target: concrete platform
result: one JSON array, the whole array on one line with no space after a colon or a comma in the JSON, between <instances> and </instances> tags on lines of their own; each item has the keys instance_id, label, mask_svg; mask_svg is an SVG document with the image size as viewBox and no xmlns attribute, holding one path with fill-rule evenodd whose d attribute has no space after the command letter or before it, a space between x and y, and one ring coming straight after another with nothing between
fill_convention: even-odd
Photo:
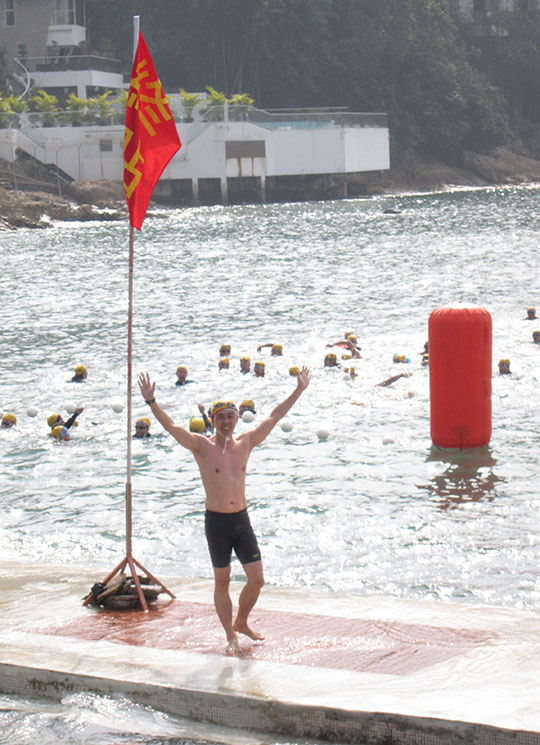
<instances>
[{"instance_id":1,"label":"concrete platform","mask_svg":"<svg viewBox=\"0 0 540 745\"><path fill-rule=\"evenodd\" d=\"M265 642L254 642L243 636L240 656L226 657L224 635L213 609L211 582L159 577L177 597L173 602L163 594L149 612L96 610L82 607L82 598L108 571L4 563L0 565L0 693L60 698L68 692L86 691L123 696L171 714L231 727L341 742L492 745L540 745L540 614L509 609L372 597L364 598L265 587L253 617L255 628L265 635Z\"/></svg>"}]
</instances>

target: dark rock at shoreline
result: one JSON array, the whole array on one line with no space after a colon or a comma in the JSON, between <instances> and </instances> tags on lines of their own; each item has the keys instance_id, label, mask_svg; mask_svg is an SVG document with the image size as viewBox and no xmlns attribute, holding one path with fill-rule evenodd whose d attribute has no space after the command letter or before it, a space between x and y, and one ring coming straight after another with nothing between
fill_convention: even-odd
<instances>
[{"instance_id":1,"label":"dark rock at shoreline","mask_svg":"<svg viewBox=\"0 0 540 745\"><path fill-rule=\"evenodd\" d=\"M479 186L540 183L540 162L519 142L510 147L499 148L488 154L465 153L463 168L453 167L415 155L400 158L389 170L365 173L328 175L296 187L298 193L289 197L303 200L360 196L394 195L406 192L438 191L457 186ZM128 220L128 214L122 182L110 181L91 182L75 181L63 187L64 196L57 196L55 178L49 184L43 183L43 191L17 190L1 179L9 188L0 188L0 229L35 228L51 227L53 220L72 221L107 221ZM6 163L4 170L11 173Z\"/></svg>"},{"instance_id":2,"label":"dark rock at shoreline","mask_svg":"<svg viewBox=\"0 0 540 745\"><path fill-rule=\"evenodd\" d=\"M96 221L127 220L127 209L125 204L119 203L113 205L101 206L102 204L78 203L70 199L64 198L48 192L34 191L17 191L0 188L0 229L35 228L46 228L52 225L52 220L71 221Z\"/></svg>"}]
</instances>

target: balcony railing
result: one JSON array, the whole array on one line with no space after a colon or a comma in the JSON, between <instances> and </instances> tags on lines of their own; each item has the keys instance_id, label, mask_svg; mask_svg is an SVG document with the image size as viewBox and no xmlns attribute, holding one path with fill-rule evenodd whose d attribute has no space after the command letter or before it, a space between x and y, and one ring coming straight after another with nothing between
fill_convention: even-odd
<instances>
[{"instance_id":1,"label":"balcony railing","mask_svg":"<svg viewBox=\"0 0 540 745\"><path fill-rule=\"evenodd\" d=\"M18 60L30 71L48 72L59 71L67 71L96 70L106 72L119 73L121 61L117 59L101 57L93 55L72 55L50 55L43 57L28 57Z\"/></svg>"}]
</instances>

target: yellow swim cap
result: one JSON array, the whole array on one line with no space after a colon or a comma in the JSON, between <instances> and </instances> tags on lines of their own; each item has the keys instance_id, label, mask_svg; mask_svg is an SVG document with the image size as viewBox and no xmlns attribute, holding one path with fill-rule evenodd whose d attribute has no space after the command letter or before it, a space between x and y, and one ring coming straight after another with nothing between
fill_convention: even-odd
<instances>
[{"instance_id":1,"label":"yellow swim cap","mask_svg":"<svg viewBox=\"0 0 540 745\"><path fill-rule=\"evenodd\" d=\"M57 414L51 414L47 419L47 423L49 427L54 427L55 423L56 423L60 416L60 415L56 413Z\"/></svg>"},{"instance_id":2,"label":"yellow swim cap","mask_svg":"<svg viewBox=\"0 0 540 745\"><path fill-rule=\"evenodd\" d=\"M16 417L17 416L12 413L7 413L3 415L2 422L6 421L15 424L17 420Z\"/></svg>"},{"instance_id":3,"label":"yellow swim cap","mask_svg":"<svg viewBox=\"0 0 540 745\"><path fill-rule=\"evenodd\" d=\"M293 366L289 368L289 373L291 376L295 376L298 375L299 371L299 370L298 366Z\"/></svg>"},{"instance_id":4,"label":"yellow swim cap","mask_svg":"<svg viewBox=\"0 0 540 745\"><path fill-rule=\"evenodd\" d=\"M248 400L243 400L240 405L242 407L250 409L254 412L255 408L255 405L253 400L247 399Z\"/></svg>"},{"instance_id":5,"label":"yellow swim cap","mask_svg":"<svg viewBox=\"0 0 540 745\"><path fill-rule=\"evenodd\" d=\"M393 358L393 362L398 363L403 363L407 360L406 359L405 355L394 354Z\"/></svg>"},{"instance_id":6,"label":"yellow swim cap","mask_svg":"<svg viewBox=\"0 0 540 745\"><path fill-rule=\"evenodd\" d=\"M76 375L80 375L84 374L87 370L85 366L83 365L77 365L79 366L75 367L75 373Z\"/></svg>"},{"instance_id":7,"label":"yellow swim cap","mask_svg":"<svg viewBox=\"0 0 540 745\"><path fill-rule=\"evenodd\" d=\"M214 402L211 408L210 415L212 417L216 415L219 412L225 409L230 409L237 413L237 409L236 404L232 401L219 400L219 401Z\"/></svg>"},{"instance_id":8,"label":"yellow swim cap","mask_svg":"<svg viewBox=\"0 0 540 745\"><path fill-rule=\"evenodd\" d=\"M230 353L231 349L231 345L229 344L222 344L220 347L220 354L225 355L231 354Z\"/></svg>"},{"instance_id":9,"label":"yellow swim cap","mask_svg":"<svg viewBox=\"0 0 540 745\"><path fill-rule=\"evenodd\" d=\"M222 357L221 359L220 357L219 364L220 366L229 367L229 365L230 363L228 358L226 357Z\"/></svg>"},{"instance_id":10,"label":"yellow swim cap","mask_svg":"<svg viewBox=\"0 0 540 745\"><path fill-rule=\"evenodd\" d=\"M250 362L251 361L249 356L242 356L241 358L240 356L240 361L246 361Z\"/></svg>"},{"instance_id":11,"label":"yellow swim cap","mask_svg":"<svg viewBox=\"0 0 540 745\"><path fill-rule=\"evenodd\" d=\"M345 332L344 338L347 339L351 336L354 336L354 333L350 331L346 331L348 332Z\"/></svg>"},{"instance_id":12,"label":"yellow swim cap","mask_svg":"<svg viewBox=\"0 0 540 745\"><path fill-rule=\"evenodd\" d=\"M337 362L337 357L335 353L328 353L325 357L325 361Z\"/></svg>"},{"instance_id":13,"label":"yellow swim cap","mask_svg":"<svg viewBox=\"0 0 540 745\"><path fill-rule=\"evenodd\" d=\"M351 354L343 354L342 356L341 354L341 359L346 360L353 358Z\"/></svg>"},{"instance_id":14,"label":"yellow swim cap","mask_svg":"<svg viewBox=\"0 0 540 745\"><path fill-rule=\"evenodd\" d=\"M499 364L503 364L509 366L510 366L510 360L506 358L505 359L501 359L499 360Z\"/></svg>"},{"instance_id":15,"label":"yellow swim cap","mask_svg":"<svg viewBox=\"0 0 540 745\"><path fill-rule=\"evenodd\" d=\"M55 439L59 438L63 430L63 426L57 426L52 429L51 433L53 437Z\"/></svg>"},{"instance_id":16,"label":"yellow swim cap","mask_svg":"<svg viewBox=\"0 0 540 745\"><path fill-rule=\"evenodd\" d=\"M181 365L177 367L176 372L178 372L182 371L187 372L187 367L183 365Z\"/></svg>"},{"instance_id":17,"label":"yellow swim cap","mask_svg":"<svg viewBox=\"0 0 540 745\"><path fill-rule=\"evenodd\" d=\"M259 366L263 368L265 368L265 363L261 361L257 361L256 363L255 361L255 366Z\"/></svg>"},{"instance_id":18,"label":"yellow swim cap","mask_svg":"<svg viewBox=\"0 0 540 745\"><path fill-rule=\"evenodd\" d=\"M282 352L282 345L280 344L273 344L271 348L271 353L278 352Z\"/></svg>"},{"instance_id":19,"label":"yellow swim cap","mask_svg":"<svg viewBox=\"0 0 540 745\"><path fill-rule=\"evenodd\" d=\"M203 419L198 417L191 417L189 424L189 431L202 434L205 428L205 424Z\"/></svg>"}]
</instances>

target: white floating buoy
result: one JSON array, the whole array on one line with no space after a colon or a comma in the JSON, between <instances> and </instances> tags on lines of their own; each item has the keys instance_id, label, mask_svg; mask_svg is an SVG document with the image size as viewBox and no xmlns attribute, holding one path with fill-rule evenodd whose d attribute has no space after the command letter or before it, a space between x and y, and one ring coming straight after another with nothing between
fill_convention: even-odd
<instances>
[{"instance_id":1,"label":"white floating buoy","mask_svg":"<svg viewBox=\"0 0 540 745\"><path fill-rule=\"evenodd\" d=\"M292 431L293 427L293 426L292 422L288 421L283 421L281 425L281 428L283 432L288 432Z\"/></svg>"},{"instance_id":2,"label":"white floating buoy","mask_svg":"<svg viewBox=\"0 0 540 745\"><path fill-rule=\"evenodd\" d=\"M328 439L329 435L329 434L328 430L324 429L319 429L317 432L317 436L319 440L324 441Z\"/></svg>"},{"instance_id":3,"label":"white floating buoy","mask_svg":"<svg viewBox=\"0 0 540 745\"><path fill-rule=\"evenodd\" d=\"M254 418L255 418L253 413L251 411L247 410L242 414L242 420L247 423L253 422Z\"/></svg>"},{"instance_id":4,"label":"white floating buoy","mask_svg":"<svg viewBox=\"0 0 540 745\"><path fill-rule=\"evenodd\" d=\"M119 402L114 402L111 407L114 412L119 413L123 411L123 404Z\"/></svg>"},{"instance_id":5,"label":"white floating buoy","mask_svg":"<svg viewBox=\"0 0 540 745\"><path fill-rule=\"evenodd\" d=\"M33 417L37 416L38 412L37 408L33 407L29 407L26 412L28 417Z\"/></svg>"},{"instance_id":6,"label":"white floating buoy","mask_svg":"<svg viewBox=\"0 0 540 745\"><path fill-rule=\"evenodd\" d=\"M70 402L65 404L65 409L69 414L73 414L77 408L76 405L73 403Z\"/></svg>"}]
</instances>

